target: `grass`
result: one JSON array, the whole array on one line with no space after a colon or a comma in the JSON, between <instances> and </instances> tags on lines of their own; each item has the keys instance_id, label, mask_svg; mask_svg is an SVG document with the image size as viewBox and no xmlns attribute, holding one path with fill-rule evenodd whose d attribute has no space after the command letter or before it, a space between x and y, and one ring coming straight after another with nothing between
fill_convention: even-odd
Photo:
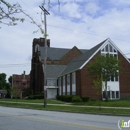
<instances>
[{"instance_id":1,"label":"grass","mask_svg":"<svg viewBox=\"0 0 130 130\"><path fill-rule=\"evenodd\" d=\"M33 103L43 103L45 101L42 99L29 100L21 99L0 99L0 101L11 102L20 102ZM47 103L52 104L63 104L65 103L57 100L47 100Z\"/></svg>"},{"instance_id":2,"label":"grass","mask_svg":"<svg viewBox=\"0 0 130 130\"><path fill-rule=\"evenodd\" d=\"M102 114L106 113L107 114L123 114L130 115L130 109L115 109L111 108L113 109L107 108L108 109L104 108L92 108L82 107L66 106L55 106L47 105L46 109L45 107L44 109L43 105L39 104L22 104L22 102L29 103L43 103L43 100L32 100L16 99L18 100L14 99L0 99L1 102L0 102L0 106L12 107L27 108L33 109L46 110L62 111L71 112L88 113L93 113ZM106 101L101 101L101 106L119 107L130 107L130 100L126 101L127 100L119 100L117 101L112 101L104 102ZM88 101L90 102L82 103L75 103L75 105L79 105L83 106L81 105L92 106L99 106L99 101ZM50 104L64 104L66 103L55 100L47 100L47 103Z\"/></svg>"},{"instance_id":3,"label":"grass","mask_svg":"<svg viewBox=\"0 0 130 130\"><path fill-rule=\"evenodd\" d=\"M100 106L113 107L130 107L130 100L111 100L107 102L105 101L99 101L101 102L97 101L91 101L87 102L83 103L85 102L78 103L74 103L74 105L79 105L92 106L99 106L99 102L100 104Z\"/></svg>"}]
</instances>

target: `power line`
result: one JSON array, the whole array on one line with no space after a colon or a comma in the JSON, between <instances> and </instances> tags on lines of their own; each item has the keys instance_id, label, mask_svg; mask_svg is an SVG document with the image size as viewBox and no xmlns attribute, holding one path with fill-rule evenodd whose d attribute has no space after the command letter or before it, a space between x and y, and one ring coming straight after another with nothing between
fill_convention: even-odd
<instances>
[{"instance_id":1,"label":"power line","mask_svg":"<svg viewBox=\"0 0 130 130\"><path fill-rule=\"evenodd\" d=\"M28 5L24 2L22 1L24 0L21 0L22 2L23 3L29 8L37 14L40 14L34 10Z\"/></svg>"},{"instance_id":2,"label":"power line","mask_svg":"<svg viewBox=\"0 0 130 130\"><path fill-rule=\"evenodd\" d=\"M27 64L31 64L29 63L20 63L18 64L0 64L1 65L20 65Z\"/></svg>"},{"instance_id":3,"label":"power line","mask_svg":"<svg viewBox=\"0 0 130 130\"><path fill-rule=\"evenodd\" d=\"M92 35L102 37L106 37L104 38L108 37L108 36L97 34L86 32L75 30L63 27L53 25L47 24L47 25L52 27L59 28L71 31L73 31L73 33L80 33ZM121 39L116 39L118 38L110 37L116 40L126 42L130 42L130 41L123 40ZM24 4L37 14L40 14L35 11L24 2L21 0ZM30 22L32 21L27 21L29 22ZM24 20L26 21L28 20ZM111 23L110 25L112 25Z\"/></svg>"},{"instance_id":4,"label":"power line","mask_svg":"<svg viewBox=\"0 0 130 130\"><path fill-rule=\"evenodd\" d=\"M21 63L19 64L0 64L0 68L6 68L15 67L19 67L30 66L32 64L28 63Z\"/></svg>"}]
</instances>

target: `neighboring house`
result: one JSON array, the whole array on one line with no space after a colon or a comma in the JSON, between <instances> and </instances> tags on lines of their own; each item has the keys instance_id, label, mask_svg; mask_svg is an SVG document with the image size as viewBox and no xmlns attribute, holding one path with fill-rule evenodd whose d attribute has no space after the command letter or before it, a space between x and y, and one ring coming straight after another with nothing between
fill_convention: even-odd
<instances>
[{"instance_id":1,"label":"neighboring house","mask_svg":"<svg viewBox=\"0 0 130 130\"><path fill-rule=\"evenodd\" d=\"M113 42L112 40L108 38L102 42L90 49L78 49L76 46L71 49L60 48L56 48L50 47L50 42L48 39L47 44L48 45L47 52L47 85L46 83L47 89L47 98L55 98L56 94L63 95L71 95L88 96L92 99L104 99L105 95L104 88L102 88L102 91L100 95L97 95L97 91L94 87L93 84L93 80L88 74L87 65L88 67L89 63L93 61L95 56L99 54L105 55L105 54L109 53L121 61L122 70L120 73L119 77L115 77L108 81L108 90L109 98L112 99L116 99L125 98L130 95L130 62L128 59L121 51ZM31 87L33 90L34 94L40 93L43 91L44 83L44 67L43 63L44 59L44 40L45 39L42 38L38 39L34 39L33 42L32 62L31 75Z\"/></svg>"},{"instance_id":2,"label":"neighboring house","mask_svg":"<svg viewBox=\"0 0 130 130\"><path fill-rule=\"evenodd\" d=\"M7 91L5 90L0 90L0 98L4 98L7 93Z\"/></svg>"},{"instance_id":3,"label":"neighboring house","mask_svg":"<svg viewBox=\"0 0 130 130\"><path fill-rule=\"evenodd\" d=\"M17 74L13 74L12 77L12 85L13 91L12 89L13 93L12 91L12 97L16 97L15 96L17 97L24 98L23 92L27 90L26 89L30 88L30 75L26 75L24 70L23 74L19 75Z\"/></svg>"}]
</instances>

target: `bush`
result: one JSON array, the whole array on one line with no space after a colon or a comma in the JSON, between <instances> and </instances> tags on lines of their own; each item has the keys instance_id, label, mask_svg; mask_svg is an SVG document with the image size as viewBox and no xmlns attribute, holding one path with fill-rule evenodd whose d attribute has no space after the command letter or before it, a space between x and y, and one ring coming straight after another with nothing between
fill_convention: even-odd
<instances>
[{"instance_id":1,"label":"bush","mask_svg":"<svg viewBox=\"0 0 130 130\"><path fill-rule=\"evenodd\" d=\"M56 98L57 100L61 100L61 95L57 95Z\"/></svg>"},{"instance_id":2,"label":"bush","mask_svg":"<svg viewBox=\"0 0 130 130\"><path fill-rule=\"evenodd\" d=\"M88 101L89 99L89 97L84 97L82 101L82 97L81 99L80 96L70 95L58 95L57 94L56 99L59 100L66 102L82 102L84 99L84 101Z\"/></svg>"},{"instance_id":3,"label":"bush","mask_svg":"<svg viewBox=\"0 0 130 130\"><path fill-rule=\"evenodd\" d=\"M72 102L82 102L82 98L81 100L80 96L75 96L72 98Z\"/></svg>"},{"instance_id":4,"label":"bush","mask_svg":"<svg viewBox=\"0 0 130 130\"><path fill-rule=\"evenodd\" d=\"M28 96L29 97L25 99L44 99L44 95L42 94L38 94L40 95L32 95Z\"/></svg>"},{"instance_id":5,"label":"bush","mask_svg":"<svg viewBox=\"0 0 130 130\"><path fill-rule=\"evenodd\" d=\"M65 102L71 102L73 97L75 96L70 95L66 95L64 98Z\"/></svg>"},{"instance_id":6,"label":"bush","mask_svg":"<svg viewBox=\"0 0 130 130\"><path fill-rule=\"evenodd\" d=\"M81 97L82 101L84 102L88 102L90 98L86 96L82 96L84 97Z\"/></svg>"},{"instance_id":7,"label":"bush","mask_svg":"<svg viewBox=\"0 0 130 130\"><path fill-rule=\"evenodd\" d=\"M33 95L31 95L25 98L26 99L33 99Z\"/></svg>"},{"instance_id":8,"label":"bush","mask_svg":"<svg viewBox=\"0 0 130 130\"><path fill-rule=\"evenodd\" d=\"M72 102L72 98L75 96L72 95L58 95L57 94L56 99L59 100L66 102Z\"/></svg>"},{"instance_id":9,"label":"bush","mask_svg":"<svg viewBox=\"0 0 130 130\"><path fill-rule=\"evenodd\" d=\"M20 97L19 96L15 96L15 97L12 98L14 99L20 99Z\"/></svg>"}]
</instances>

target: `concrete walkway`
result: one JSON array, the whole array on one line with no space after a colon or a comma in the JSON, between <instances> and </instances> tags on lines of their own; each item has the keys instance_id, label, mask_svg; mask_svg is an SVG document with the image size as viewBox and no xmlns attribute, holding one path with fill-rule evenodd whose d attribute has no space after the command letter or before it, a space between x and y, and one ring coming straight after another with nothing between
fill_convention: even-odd
<instances>
[{"instance_id":1,"label":"concrete walkway","mask_svg":"<svg viewBox=\"0 0 130 130\"><path fill-rule=\"evenodd\" d=\"M78 105L73 105L69 103L61 104L51 104L47 103L48 106L62 106L75 107L82 107L86 108L84 107L89 108L99 108L99 106L92 106ZM22 102L18 102L4 101L0 101L1 102L11 103L15 103L28 104L41 105L43 105L43 103L32 103ZM102 108L109 109L107 108L112 109L125 109L128 110L126 109L130 110L130 107L112 107L100 106L100 108Z\"/></svg>"}]
</instances>

